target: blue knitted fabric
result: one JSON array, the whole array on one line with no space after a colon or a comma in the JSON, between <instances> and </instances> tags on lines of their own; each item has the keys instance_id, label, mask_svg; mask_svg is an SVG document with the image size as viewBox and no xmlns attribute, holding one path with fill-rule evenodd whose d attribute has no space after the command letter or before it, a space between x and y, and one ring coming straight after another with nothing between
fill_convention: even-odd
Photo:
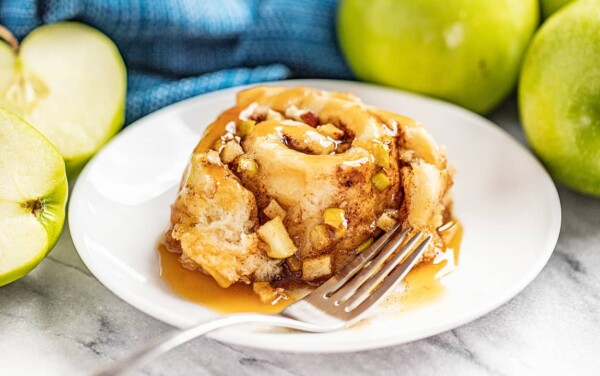
<instances>
[{"instance_id":1,"label":"blue knitted fabric","mask_svg":"<svg viewBox=\"0 0 600 376\"><path fill-rule=\"evenodd\" d=\"M0 0L0 23L7 27L20 39L40 24L72 20L83 22L101 30L117 44L128 68L127 123L169 104L199 94L233 86L294 77L322 77L351 78L351 74L338 49L335 32L336 0L94 0Z\"/></svg>"}]
</instances>

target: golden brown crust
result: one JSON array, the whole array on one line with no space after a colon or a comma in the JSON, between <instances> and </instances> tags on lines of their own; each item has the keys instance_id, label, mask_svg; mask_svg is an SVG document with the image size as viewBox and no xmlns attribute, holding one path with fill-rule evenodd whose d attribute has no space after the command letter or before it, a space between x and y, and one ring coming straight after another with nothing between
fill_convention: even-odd
<instances>
[{"instance_id":1,"label":"golden brown crust","mask_svg":"<svg viewBox=\"0 0 600 376\"><path fill-rule=\"evenodd\" d=\"M187 265L191 260L213 276L223 287L238 281L269 280L281 277L284 271L281 260L270 259L265 252L267 246L256 234L257 228L269 219L262 211L274 200L285 212L283 223L298 252L293 256L294 264L326 255L336 271L354 257L356 248L375 234L377 219L387 210L396 208L403 225L424 231L434 237L434 245L427 252L425 258L431 259L442 242L437 230L451 214L451 199L452 171L448 169L444 152L424 128L411 119L365 105L351 94L327 92L303 87L291 88L269 86L252 88L238 93L236 106L226 111L210 126L194 152L172 211L172 225L166 234L169 248L183 253ZM345 228L341 230L324 225L323 212L329 208L343 209L345 217ZM229 164L223 163L215 149L232 142L241 144L243 155L238 148L225 159ZM240 133L241 123L249 120L253 123L249 134ZM373 180L377 174L381 184L377 186Z\"/></svg>"}]
</instances>

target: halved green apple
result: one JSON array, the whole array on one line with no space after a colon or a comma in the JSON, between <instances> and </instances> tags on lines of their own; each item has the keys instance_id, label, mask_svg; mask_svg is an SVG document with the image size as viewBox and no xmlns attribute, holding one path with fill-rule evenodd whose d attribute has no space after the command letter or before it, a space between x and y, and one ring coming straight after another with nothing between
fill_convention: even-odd
<instances>
[{"instance_id":1,"label":"halved green apple","mask_svg":"<svg viewBox=\"0 0 600 376\"><path fill-rule=\"evenodd\" d=\"M64 157L69 176L76 175L88 159L118 131L123 124L126 88L126 72L124 63L114 43L106 36L94 28L75 22L68 22L41 26L29 34L22 42L19 49L11 48L8 44L0 43L0 105L19 115L36 128L52 142Z\"/></svg>"},{"instance_id":2,"label":"halved green apple","mask_svg":"<svg viewBox=\"0 0 600 376\"><path fill-rule=\"evenodd\" d=\"M60 235L64 222L68 188L64 161L58 150L40 133L21 119L5 110L0 109L0 287L25 275L39 264L54 246Z\"/></svg>"}]
</instances>

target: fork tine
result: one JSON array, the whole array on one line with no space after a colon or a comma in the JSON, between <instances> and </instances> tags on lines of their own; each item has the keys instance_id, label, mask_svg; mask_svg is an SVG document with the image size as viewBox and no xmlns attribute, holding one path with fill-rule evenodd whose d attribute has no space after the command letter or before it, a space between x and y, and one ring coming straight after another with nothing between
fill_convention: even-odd
<instances>
[{"instance_id":1,"label":"fork tine","mask_svg":"<svg viewBox=\"0 0 600 376\"><path fill-rule=\"evenodd\" d=\"M392 237L397 234L401 224L399 223L391 230L384 234L372 244L369 248L358 255L358 256L339 272L329 279L306 298L318 297L319 299L325 297L327 298L334 293L361 270L370 261L378 254L381 248L387 244ZM404 237L408 233L409 229L400 232Z\"/></svg>"},{"instance_id":2,"label":"fork tine","mask_svg":"<svg viewBox=\"0 0 600 376\"><path fill-rule=\"evenodd\" d=\"M357 274L354 278L344 285L340 287L338 291L330 297L336 302L347 300L362 284L375 274L404 241L410 229L406 229L401 232L399 232L383 245L381 250L377 256ZM412 246L411 240L414 244L414 238L409 241Z\"/></svg>"},{"instance_id":3,"label":"fork tine","mask_svg":"<svg viewBox=\"0 0 600 376\"><path fill-rule=\"evenodd\" d=\"M421 242L405 261L399 265L396 265L405 257L400 254L407 252L403 249L371 279L360 288L345 304L344 310L356 317L376 303L389 291L397 285L410 271L416 264L426 249L432 237L428 236L425 240ZM418 235L411 239L416 239Z\"/></svg>"},{"instance_id":4,"label":"fork tine","mask_svg":"<svg viewBox=\"0 0 600 376\"><path fill-rule=\"evenodd\" d=\"M401 281L415 265L426 249L431 240L431 236L420 242L412 253L408 255L422 236L421 231L407 241L395 255L391 256L396 249L398 240L402 243L407 235L412 229L406 229L401 232L399 224L383 235L370 247L359 255L348 265L304 298L286 308L281 315L305 322L322 325L326 324L337 328L348 325L358 319L368 309L374 305ZM378 262L382 255L387 255L389 261L379 268L371 267ZM346 301L335 300L336 296L350 296ZM355 286L352 282L353 277L362 283ZM353 294L345 294L351 289Z\"/></svg>"}]
</instances>

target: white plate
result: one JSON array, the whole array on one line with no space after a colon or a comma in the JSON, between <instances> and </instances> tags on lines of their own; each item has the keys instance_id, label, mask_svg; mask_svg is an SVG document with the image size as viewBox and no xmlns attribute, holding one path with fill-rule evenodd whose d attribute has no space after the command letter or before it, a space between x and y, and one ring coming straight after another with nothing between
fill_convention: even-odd
<instances>
[{"instance_id":1,"label":"white plate","mask_svg":"<svg viewBox=\"0 0 600 376\"><path fill-rule=\"evenodd\" d=\"M477 115L447 103L389 89L353 82L318 80L300 80L275 83L279 85L302 85L355 93L367 103L410 116L425 124L438 141L447 147L449 160L456 168L455 213L465 227L460 263L457 270L443 280L447 291L440 299L418 308L386 314L391 308L382 309L366 323L345 331L325 334L314 334L274 331L256 327L234 327L210 334L216 339L235 344L274 350L304 352L335 352L364 350L412 341L451 329L484 315L512 298L534 279L550 257L558 238L561 216L559 199L552 181L540 164L528 151L495 125ZM178 183L189 156L206 126L221 112L232 105L239 87L193 98L161 110L138 121L123 131L90 162L79 177L70 200L69 224L75 246L86 265L103 284L121 298L151 316L178 327L186 327L198 321L219 316L215 312L180 298L170 291L159 277L156 248L157 237L168 226L169 207L175 196Z\"/></svg>"}]
</instances>

